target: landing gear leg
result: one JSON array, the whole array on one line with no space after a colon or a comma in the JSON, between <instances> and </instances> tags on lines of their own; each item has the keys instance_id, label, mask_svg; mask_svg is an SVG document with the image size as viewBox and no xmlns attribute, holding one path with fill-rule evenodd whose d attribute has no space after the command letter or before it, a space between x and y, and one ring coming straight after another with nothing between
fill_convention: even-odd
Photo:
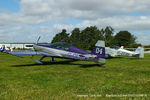
<instances>
[{"instance_id":1,"label":"landing gear leg","mask_svg":"<svg viewBox=\"0 0 150 100\"><path fill-rule=\"evenodd\" d=\"M51 62L56 62L54 59L54 57L52 57Z\"/></svg>"},{"instance_id":2,"label":"landing gear leg","mask_svg":"<svg viewBox=\"0 0 150 100\"><path fill-rule=\"evenodd\" d=\"M47 56L44 56L39 60L34 61L38 64L43 64L41 61Z\"/></svg>"}]
</instances>

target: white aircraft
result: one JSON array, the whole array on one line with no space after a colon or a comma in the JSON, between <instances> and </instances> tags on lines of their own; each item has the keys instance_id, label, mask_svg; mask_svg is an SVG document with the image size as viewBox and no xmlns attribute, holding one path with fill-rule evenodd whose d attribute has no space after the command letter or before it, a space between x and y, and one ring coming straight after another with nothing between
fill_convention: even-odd
<instances>
[{"instance_id":1,"label":"white aircraft","mask_svg":"<svg viewBox=\"0 0 150 100\"><path fill-rule=\"evenodd\" d=\"M84 60L97 62L99 64L104 64L105 62L105 45L104 41L100 41L100 40L98 41L93 49L94 50L90 53L74 46L70 45L69 43L63 42L58 42L50 44L38 44L39 38L36 45L35 43L33 46L34 51L22 52L24 51L20 52L8 52L9 54L18 55L26 55L37 56L41 56L43 57L39 60L36 60L36 63L42 64L41 60L42 61L45 57L52 57L52 61L54 61L54 58L62 58L73 59Z\"/></svg>"},{"instance_id":2,"label":"white aircraft","mask_svg":"<svg viewBox=\"0 0 150 100\"><path fill-rule=\"evenodd\" d=\"M6 45L2 45L1 49L0 47L0 52L6 52L4 53L11 51L11 49L7 47L4 46Z\"/></svg>"},{"instance_id":3,"label":"white aircraft","mask_svg":"<svg viewBox=\"0 0 150 100\"><path fill-rule=\"evenodd\" d=\"M105 55L106 53L106 58L118 56L127 56L140 58L144 58L144 48L140 47L138 47L135 51L131 51L124 49L123 50L123 45L122 47L117 49L118 48L115 48L105 47L106 52Z\"/></svg>"}]
</instances>

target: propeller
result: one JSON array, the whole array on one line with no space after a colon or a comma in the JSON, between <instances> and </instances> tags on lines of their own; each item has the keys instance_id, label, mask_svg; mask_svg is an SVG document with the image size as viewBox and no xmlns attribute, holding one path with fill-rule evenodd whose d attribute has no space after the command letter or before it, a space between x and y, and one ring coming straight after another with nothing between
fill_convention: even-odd
<instances>
[{"instance_id":1,"label":"propeller","mask_svg":"<svg viewBox=\"0 0 150 100\"><path fill-rule=\"evenodd\" d=\"M39 36L36 43L34 44L38 44L39 40L40 40L41 36ZM26 47L33 47L33 45L26 45Z\"/></svg>"},{"instance_id":2,"label":"propeller","mask_svg":"<svg viewBox=\"0 0 150 100\"><path fill-rule=\"evenodd\" d=\"M40 40L41 36L39 36L36 43L34 44L38 44L39 40ZM31 51L35 51L37 55L37 51L33 48L29 50ZM33 45L26 45L26 47L33 47L34 43ZM33 57L34 56L30 57L33 58Z\"/></svg>"},{"instance_id":3,"label":"propeller","mask_svg":"<svg viewBox=\"0 0 150 100\"><path fill-rule=\"evenodd\" d=\"M37 45L41 37L40 35L36 43Z\"/></svg>"},{"instance_id":4,"label":"propeller","mask_svg":"<svg viewBox=\"0 0 150 100\"><path fill-rule=\"evenodd\" d=\"M40 35L37 40L36 44L38 44L39 41L41 37ZM34 50L36 53L37 55L37 52L38 51ZM33 57L33 56L32 55L32 57Z\"/></svg>"}]
</instances>

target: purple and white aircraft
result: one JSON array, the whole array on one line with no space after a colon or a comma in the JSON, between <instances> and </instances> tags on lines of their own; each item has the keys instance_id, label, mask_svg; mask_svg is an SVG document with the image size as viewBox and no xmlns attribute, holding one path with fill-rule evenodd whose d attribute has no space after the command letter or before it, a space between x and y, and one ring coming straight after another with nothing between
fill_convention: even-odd
<instances>
[{"instance_id":1,"label":"purple and white aircraft","mask_svg":"<svg viewBox=\"0 0 150 100\"><path fill-rule=\"evenodd\" d=\"M81 60L92 61L97 62L99 64L104 64L105 62L105 45L104 41L102 41L98 40L98 41L95 45L95 47L94 47L92 52L90 53L74 46L70 45L69 43L63 42L58 42L50 44L38 44L38 43L33 45L34 51L14 52L16 51L12 52L9 52L9 54L18 55L25 55L38 56L42 56L40 60L36 60L36 63L41 64L43 63L41 61L46 57L52 57L52 60L50 61L54 61L54 58L59 58L76 59Z\"/></svg>"},{"instance_id":2,"label":"purple and white aircraft","mask_svg":"<svg viewBox=\"0 0 150 100\"><path fill-rule=\"evenodd\" d=\"M1 49L0 47L0 52L5 52L6 50L5 45L2 45Z\"/></svg>"}]
</instances>

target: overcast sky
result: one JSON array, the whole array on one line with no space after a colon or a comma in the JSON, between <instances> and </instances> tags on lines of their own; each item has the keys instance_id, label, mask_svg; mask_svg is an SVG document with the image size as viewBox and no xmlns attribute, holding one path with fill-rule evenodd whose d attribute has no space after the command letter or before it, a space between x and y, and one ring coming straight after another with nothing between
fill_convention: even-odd
<instances>
[{"instance_id":1,"label":"overcast sky","mask_svg":"<svg viewBox=\"0 0 150 100\"><path fill-rule=\"evenodd\" d=\"M148 44L150 44L150 1L148 0L1 0L0 7L0 42L35 42L40 35L41 37L41 42L51 42L52 38L54 37L56 33L60 32L61 30L65 28L69 33L73 28L78 27L81 29L83 29L88 26L96 25L99 29L104 28L107 26L111 26L115 29L115 33L119 32L121 30L127 30L136 36L138 37L137 42L147 45Z\"/></svg>"}]
</instances>

